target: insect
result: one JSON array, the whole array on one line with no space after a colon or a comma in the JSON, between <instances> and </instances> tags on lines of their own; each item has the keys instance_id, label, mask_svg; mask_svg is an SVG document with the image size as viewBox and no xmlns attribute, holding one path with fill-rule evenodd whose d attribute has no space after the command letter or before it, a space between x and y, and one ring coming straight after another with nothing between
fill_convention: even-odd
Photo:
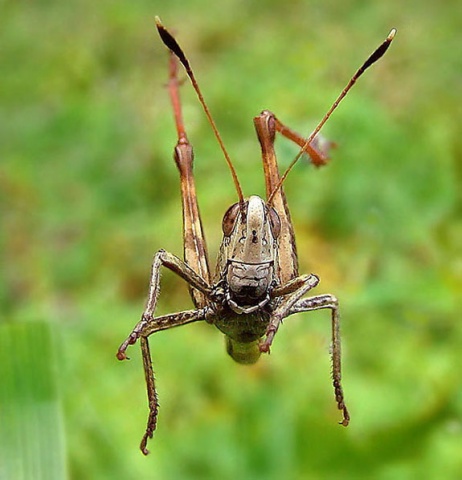
<instances>
[{"instance_id":1,"label":"insect","mask_svg":"<svg viewBox=\"0 0 462 480\"><path fill-rule=\"evenodd\" d=\"M184 260L164 250L160 250L155 254L152 265L148 299L141 319L118 349L117 356L119 360L127 359L126 350L131 345L140 342L147 387L149 414L145 433L141 439L140 449L146 456L148 439L152 437L157 425L158 403L148 337L155 332L199 321L205 321L216 326L225 335L227 352L235 361L245 364L254 364L262 354L269 351L282 320L293 314L322 309L330 310L332 330L332 374L336 402L343 415L341 424L347 426L350 420L341 383L341 347L338 299L330 294L304 296L319 284L319 278L314 274L299 274L294 232L283 188L284 180L302 154L307 154L315 166L324 165L328 159L327 149L318 142L318 133L343 98L367 68L384 55L397 31L393 28L385 40L357 71L319 124L307 139L285 126L273 113L265 110L253 120L261 147L267 196L266 201L255 195L244 198L235 170L185 54L175 39L156 16L156 26L162 40L170 51L169 78L168 87L173 109L178 138L173 156L180 173L183 216ZM193 171L193 149L188 140L183 122L179 95L178 60L185 68L219 144L232 175L238 199L225 213L222 221L223 239L220 247L214 278L210 272L207 251L196 195ZM160 269L166 267L181 277L188 284L195 309L155 317L157 301L160 291ZM300 146L300 151L282 176L279 172L274 147L276 131Z\"/></svg>"}]
</instances>

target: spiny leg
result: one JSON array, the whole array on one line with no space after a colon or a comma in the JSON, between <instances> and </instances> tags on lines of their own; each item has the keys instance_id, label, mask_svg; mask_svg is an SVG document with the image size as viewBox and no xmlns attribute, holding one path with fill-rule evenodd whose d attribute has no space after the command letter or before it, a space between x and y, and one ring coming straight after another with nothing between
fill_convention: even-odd
<instances>
[{"instance_id":1,"label":"spiny leg","mask_svg":"<svg viewBox=\"0 0 462 480\"><path fill-rule=\"evenodd\" d=\"M122 360L126 358L125 352L129 345L135 344L145 324L151 322L154 316L155 311L160 288L160 270L161 266L165 266L185 280L189 286L196 289L206 296L210 295L211 291L211 287L188 265L176 256L164 250L159 250L154 257L151 270L151 276L148 300L142 318L119 348L117 355L118 360Z\"/></svg>"},{"instance_id":2,"label":"spiny leg","mask_svg":"<svg viewBox=\"0 0 462 480\"><path fill-rule=\"evenodd\" d=\"M145 434L143 436L140 445L140 449L144 455L148 455L147 444L148 439L153 437L153 434L156 428L157 424L158 407L159 407L157 394L155 386L155 380L149 345L147 337L141 337L140 341L147 391L149 412Z\"/></svg>"},{"instance_id":3,"label":"spiny leg","mask_svg":"<svg viewBox=\"0 0 462 480\"><path fill-rule=\"evenodd\" d=\"M118 349L117 356L118 360L124 360L129 358L126 355L126 351L129 345L134 344L139 337L147 337L156 332L159 331L205 319L209 311L208 307L201 309L189 310L177 313L160 316L155 318L150 315L143 315L142 318L134 328L131 333Z\"/></svg>"},{"instance_id":4,"label":"spiny leg","mask_svg":"<svg viewBox=\"0 0 462 480\"><path fill-rule=\"evenodd\" d=\"M340 423L344 426L348 425L350 420L350 416L345 404L343 390L341 383L341 349L340 326L340 319L338 305L338 301L336 297L330 294L325 294L298 300L290 309L288 315L303 312L317 310L326 308L331 310L332 332L332 369L333 383L337 405L339 410L343 411L343 419Z\"/></svg>"},{"instance_id":5,"label":"spiny leg","mask_svg":"<svg viewBox=\"0 0 462 480\"><path fill-rule=\"evenodd\" d=\"M157 425L158 406L159 407L157 394L155 386L155 380L148 340L148 337L155 332L205 319L208 309L202 309L185 311L155 318L145 322L140 328L138 333L140 340L147 391L149 411L145 434L143 436L140 445L140 449L146 456L149 452L146 447L148 439L152 437Z\"/></svg>"},{"instance_id":6,"label":"spiny leg","mask_svg":"<svg viewBox=\"0 0 462 480\"><path fill-rule=\"evenodd\" d=\"M148 453L146 446L148 438L151 438L156 427L158 407L157 396L155 388L154 376L147 337L153 333L170 328L205 319L209 308L186 311L154 318L160 282L160 269L163 265L176 273L188 283L206 296L210 294L211 289L205 281L184 262L172 254L163 250L156 252L152 266L149 295L145 310L140 321L134 328L131 333L118 349L117 358L121 360L127 359L126 352L129 345L133 344L140 338L147 389L149 408L149 415L145 434L142 440L140 447L144 454Z\"/></svg>"}]
</instances>

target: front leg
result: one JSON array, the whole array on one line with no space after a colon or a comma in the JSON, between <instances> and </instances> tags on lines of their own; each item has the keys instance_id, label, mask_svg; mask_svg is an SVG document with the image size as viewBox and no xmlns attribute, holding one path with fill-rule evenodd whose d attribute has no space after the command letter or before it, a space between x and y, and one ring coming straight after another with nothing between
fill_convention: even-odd
<instances>
[{"instance_id":1,"label":"front leg","mask_svg":"<svg viewBox=\"0 0 462 480\"><path fill-rule=\"evenodd\" d=\"M155 332L197 321L204 320L209 309L207 307L202 309L186 311L154 318L149 321L145 321L137 325L138 328L137 335L140 339L145 377L147 389L149 412L145 433L142 438L140 445L141 450L146 456L149 452L147 449L147 440L152 437L157 425L157 417L159 404L155 384L155 380L148 340L148 337ZM122 359L126 358L125 353L124 344L120 347L117 358Z\"/></svg>"},{"instance_id":2,"label":"front leg","mask_svg":"<svg viewBox=\"0 0 462 480\"><path fill-rule=\"evenodd\" d=\"M260 345L260 351L265 353L269 352L272 343L275 335L283 319L290 315L290 311L297 301L311 289L317 286L319 279L315 274L305 275L293 279L286 284L275 288L272 293L272 297L281 297L280 303L272 313L270 321L266 333L266 338Z\"/></svg>"},{"instance_id":3,"label":"front leg","mask_svg":"<svg viewBox=\"0 0 462 480\"><path fill-rule=\"evenodd\" d=\"M195 288L207 297L211 294L212 289L202 277L201 277L188 265L183 261L174 255L164 250L159 250L154 257L151 270L151 275L148 300L143 314L141 319L126 339L119 348L117 355L118 360L122 360L127 358L125 353L129 345L135 344L141 333L153 320L160 288L160 269L163 265L181 277L187 282L189 286Z\"/></svg>"},{"instance_id":4,"label":"front leg","mask_svg":"<svg viewBox=\"0 0 462 480\"><path fill-rule=\"evenodd\" d=\"M205 280L183 261L174 255L163 250L159 250L154 257L152 265L148 300L141 319L118 349L117 356L119 360L127 359L126 352L128 346L134 344L140 337L149 406L149 415L145 433L142 439L140 447L144 455L149 454L146 447L148 439L152 438L157 422L158 404L153 370L148 341L148 336L158 331L205 319L210 309L206 307L163 316L155 318L154 314L160 289L160 268L164 266L174 272L186 281L191 288L197 289L205 298L209 298L212 290Z\"/></svg>"},{"instance_id":5,"label":"front leg","mask_svg":"<svg viewBox=\"0 0 462 480\"><path fill-rule=\"evenodd\" d=\"M317 310L326 308L331 310L332 334L332 344L331 348L332 360L332 371L333 383L337 405L339 410L343 411L343 419L341 423L344 426L348 426L350 420L350 416L347 408L345 404L343 390L341 382L341 350L340 327L340 321L338 301L336 297L330 294L326 294L305 298L298 301L290 308L288 315L309 311Z\"/></svg>"}]
</instances>

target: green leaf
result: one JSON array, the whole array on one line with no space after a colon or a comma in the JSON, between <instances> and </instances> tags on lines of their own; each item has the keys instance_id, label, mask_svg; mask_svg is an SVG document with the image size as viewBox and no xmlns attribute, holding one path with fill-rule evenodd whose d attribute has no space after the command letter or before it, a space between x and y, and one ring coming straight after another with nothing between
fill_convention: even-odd
<instances>
[{"instance_id":1,"label":"green leaf","mask_svg":"<svg viewBox=\"0 0 462 480\"><path fill-rule=\"evenodd\" d=\"M50 328L46 323L33 323L7 324L0 326L0 421L1 428L0 443L0 478L19 480L50 480L67 478L63 423L61 409L56 380L56 367Z\"/></svg>"}]
</instances>

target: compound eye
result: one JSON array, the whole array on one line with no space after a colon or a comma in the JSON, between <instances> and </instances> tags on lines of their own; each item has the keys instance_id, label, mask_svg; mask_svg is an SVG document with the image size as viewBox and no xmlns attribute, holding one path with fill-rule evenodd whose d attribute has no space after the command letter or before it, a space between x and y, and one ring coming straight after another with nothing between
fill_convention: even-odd
<instances>
[{"instance_id":1,"label":"compound eye","mask_svg":"<svg viewBox=\"0 0 462 480\"><path fill-rule=\"evenodd\" d=\"M239 208L240 204L236 203L230 207L226 212L223 218L222 225L222 231L225 236L230 236L234 228L239 212Z\"/></svg>"},{"instance_id":2,"label":"compound eye","mask_svg":"<svg viewBox=\"0 0 462 480\"><path fill-rule=\"evenodd\" d=\"M268 211L268 216L270 224L271 231L274 239L277 239L280 234L281 228L281 224L279 216L274 208L270 207Z\"/></svg>"}]
</instances>

